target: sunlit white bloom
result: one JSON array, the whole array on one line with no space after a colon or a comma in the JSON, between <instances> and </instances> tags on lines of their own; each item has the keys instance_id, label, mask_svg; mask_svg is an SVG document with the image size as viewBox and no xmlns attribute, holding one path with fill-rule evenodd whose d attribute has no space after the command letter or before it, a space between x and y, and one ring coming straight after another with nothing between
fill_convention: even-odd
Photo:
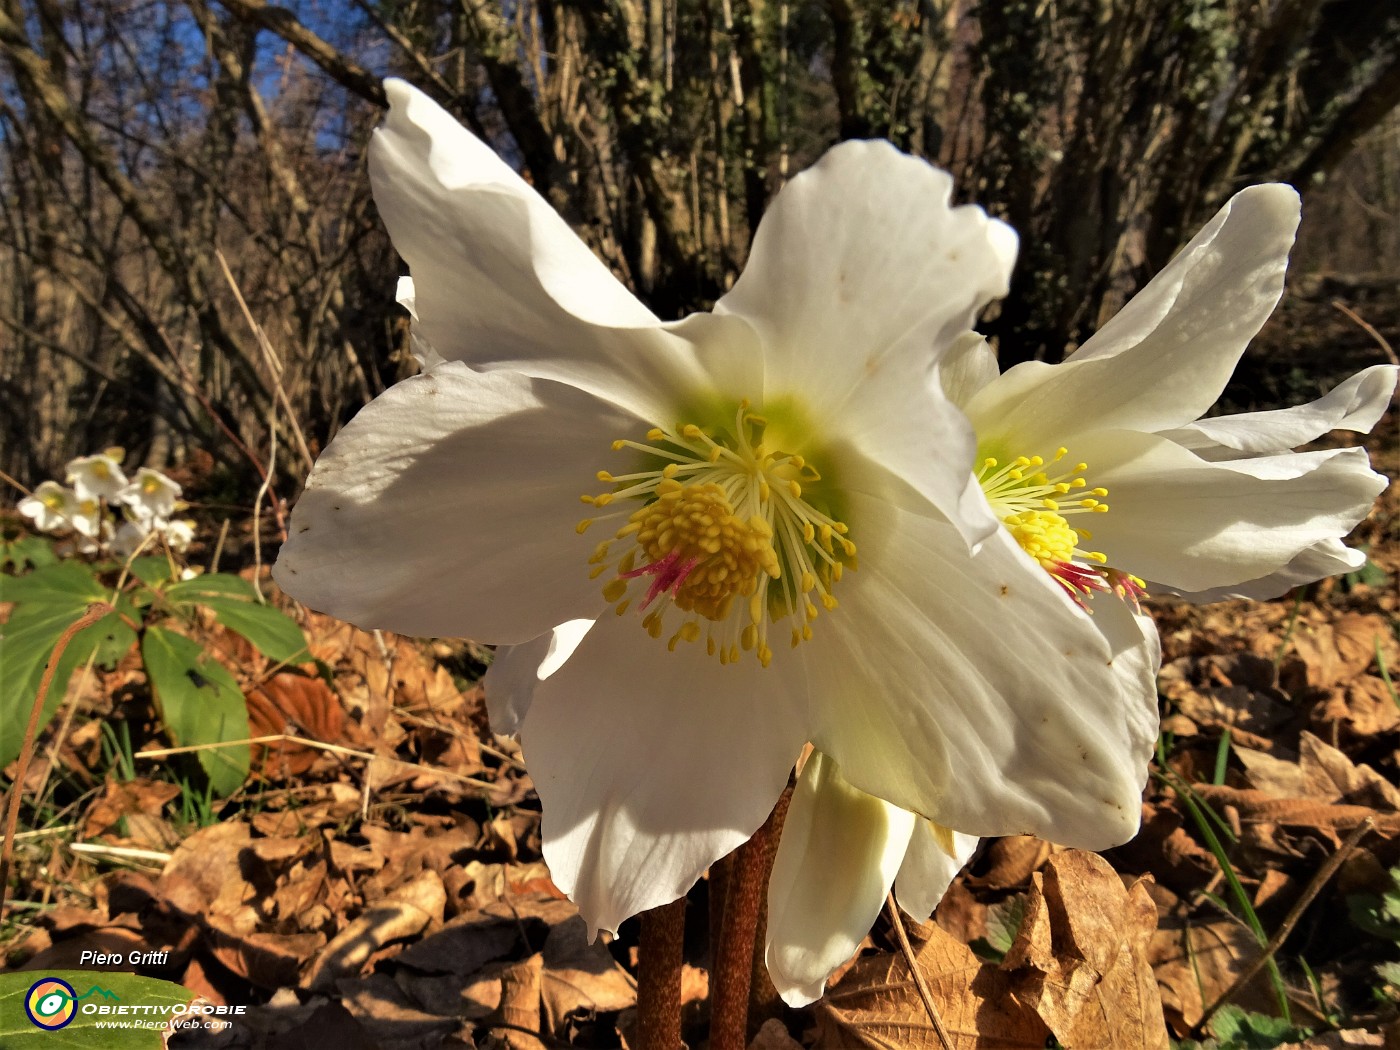
<instances>
[{"instance_id":1,"label":"sunlit white bloom","mask_svg":"<svg viewBox=\"0 0 1400 1050\"><path fill-rule=\"evenodd\" d=\"M180 485L160 471L144 467L139 469L135 478L120 494L121 501L127 505L137 519L164 523L174 512L182 490Z\"/></svg>"},{"instance_id":2,"label":"sunlit white bloom","mask_svg":"<svg viewBox=\"0 0 1400 1050\"><path fill-rule=\"evenodd\" d=\"M1150 620L1134 614L1144 644L1138 646L1125 606L1104 599L1115 592L1131 599L1160 587L1200 601L1232 596L1271 597L1293 586L1356 568L1365 558L1340 543L1386 485L1360 448L1296 454L1289 450L1334 429L1369 431L1387 408L1397 382L1394 365L1369 367L1310 405L1278 411L1196 419L1220 393L1242 351L1277 302L1297 216L1297 195L1287 186L1260 186L1237 195L1184 251L1111 322L1060 365L1020 365L999 377L992 353L978 337L965 338L948 353L941 377L950 398L966 410L978 434L977 481L993 510L1033 562L1078 601L1091 605L1101 627L1127 651L1114 663L1122 672L1156 670L1156 646ZM793 800L770 888L767 963L786 1001L797 1006L819 996L830 973L850 956L872 923L892 882L904 910L923 920L978 841L938 827L845 784L831 760L819 757L803 774Z\"/></svg>"},{"instance_id":3,"label":"sunlit white bloom","mask_svg":"<svg viewBox=\"0 0 1400 1050\"><path fill-rule=\"evenodd\" d=\"M370 167L378 208L410 270L415 347L427 370L385 392L343 429L315 466L275 571L281 587L308 604L366 626L503 643L486 688L498 730L524 717L521 740L544 807L544 850L553 875L596 929L682 896L709 864L746 840L770 812L805 741L814 743L852 787L970 836L1029 832L1088 849L1120 843L1134 833L1157 714L1150 673L1124 687L1115 639L1032 560L993 513L972 475L975 436L943 392L937 365L987 300L1006 291L1015 235L974 207L950 207L950 177L882 143L844 143L786 186L762 219L744 275L711 312L666 325L638 303L511 168L423 95L389 81L390 115L371 146Z\"/></svg>"},{"instance_id":4,"label":"sunlit white bloom","mask_svg":"<svg viewBox=\"0 0 1400 1050\"><path fill-rule=\"evenodd\" d=\"M1296 585L1357 568L1366 559L1341 543L1387 485L1362 448L1289 451L1334 429L1368 431L1382 415L1396 386L1395 365L1369 367L1312 404L1276 411L1199 419L1220 395L1243 351L1279 300L1300 208L1294 189L1276 184L1248 188L1231 199L1182 252L1115 317L1060 364L1028 361L999 376L993 355L981 340L969 340L950 358L943 378L950 398L964 410L978 437L978 479L995 513L1052 575L1077 595L1105 587L1170 591L1195 600L1275 596Z\"/></svg>"},{"instance_id":5,"label":"sunlit white bloom","mask_svg":"<svg viewBox=\"0 0 1400 1050\"><path fill-rule=\"evenodd\" d=\"M129 484L121 468L114 449L95 455L77 458L69 462L66 469L66 478L81 498L114 501Z\"/></svg>"},{"instance_id":6,"label":"sunlit white bloom","mask_svg":"<svg viewBox=\"0 0 1400 1050\"><path fill-rule=\"evenodd\" d=\"M43 532L53 532L72 527L69 516L77 511L79 500L76 492L53 481L45 481L40 484L31 495L20 500L17 506L19 513L33 522L36 529Z\"/></svg>"}]
</instances>

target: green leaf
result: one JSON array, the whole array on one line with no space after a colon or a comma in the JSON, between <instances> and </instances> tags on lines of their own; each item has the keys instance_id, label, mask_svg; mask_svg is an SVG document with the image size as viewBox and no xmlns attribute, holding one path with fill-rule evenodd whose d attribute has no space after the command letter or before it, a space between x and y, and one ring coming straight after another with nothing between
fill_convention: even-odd
<instances>
[{"instance_id":1,"label":"green leaf","mask_svg":"<svg viewBox=\"0 0 1400 1050\"><path fill-rule=\"evenodd\" d=\"M162 1022L194 999L194 992L169 982L117 971L58 970L0 973L0 1045L9 1050L87 1050L99 1046L106 1050L158 1050L163 1045L161 1034L155 1027L113 1028L115 1021L128 1020L138 1023ZM73 1020L63 1027L49 1031L32 1023L26 1010L31 988L38 982L55 979L69 986L54 985L36 990L31 1007L39 1010L42 1019L44 998L54 1006L72 998Z\"/></svg>"},{"instance_id":2,"label":"green leaf","mask_svg":"<svg viewBox=\"0 0 1400 1050\"><path fill-rule=\"evenodd\" d=\"M171 584L165 591L166 597L175 604L204 604L209 597L232 597L254 602L258 600L256 589L248 582L237 576L219 573L198 575L188 580L182 580Z\"/></svg>"},{"instance_id":3,"label":"green leaf","mask_svg":"<svg viewBox=\"0 0 1400 1050\"><path fill-rule=\"evenodd\" d=\"M170 581L173 574L171 562L164 556L144 556L136 558L130 565L130 574L148 586L157 587Z\"/></svg>"},{"instance_id":4,"label":"green leaf","mask_svg":"<svg viewBox=\"0 0 1400 1050\"><path fill-rule=\"evenodd\" d=\"M215 612L216 619L226 627L242 635L265 655L276 662L290 662L299 657L305 659L307 648L304 636L299 626L287 615L270 606L234 600L209 598L202 603Z\"/></svg>"},{"instance_id":5,"label":"green leaf","mask_svg":"<svg viewBox=\"0 0 1400 1050\"><path fill-rule=\"evenodd\" d=\"M64 631L86 611L88 601L75 602L63 603L28 602L15 608L0 631L0 767L16 759L22 747L24 734L48 659ZM40 731L50 721L63 701L72 672L92 657L102 666L111 666L136 643L136 634L121 617L134 618L134 610L126 600L119 600L115 611L77 634L70 642L55 671L39 721Z\"/></svg>"},{"instance_id":6,"label":"green leaf","mask_svg":"<svg viewBox=\"0 0 1400 1050\"><path fill-rule=\"evenodd\" d=\"M1270 1050L1284 1043L1300 1041L1311 1034L1309 1030L1295 1027L1283 1019L1246 1011L1231 1003L1220 1009L1211 1020L1209 1027L1220 1042L1222 1050Z\"/></svg>"},{"instance_id":7,"label":"green leaf","mask_svg":"<svg viewBox=\"0 0 1400 1050\"><path fill-rule=\"evenodd\" d=\"M30 602L49 604L64 604L81 608L94 601L106 600L107 592L89 569L80 562L66 561L42 568L23 576L0 576L0 601L17 603Z\"/></svg>"},{"instance_id":8,"label":"green leaf","mask_svg":"<svg viewBox=\"0 0 1400 1050\"><path fill-rule=\"evenodd\" d=\"M985 938L978 938L970 945L979 956L1000 963L1010 949L1024 921L1026 900L1024 895L1017 895L989 906L986 919L987 934Z\"/></svg>"},{"instance_id":9,"label":"green leaf","mask_svg":"<svg viewBox=\"0 0 1400 1050\"><path fill-rule=\"evenodd\" d=\"M172 739L180 746L206 745L246 739L250 735L245 699L229 671L191 639L162 628L152 627L147 630L142 644L143 657L162 718ZM197 757L216 792L228 796L245 782L250 768L250 748L246 744L197 751Z\"/></svg>"},{"instance_id":10,"label":"green leaf","mask_svg":"<svg viewBox=\"0 0 1400 1050\"><path fill-rule=\"evenodd\" d=\"M50 542L40 537L31 536L16 540L0 539L0 569L11 568L20 571L31 567L36 569L55 564L57 559Z\"/></svg>"},{"instance_id":11,"label":"green leaf","mask_svg":"<svg viewBox=\"0 0 1400 1050\"><path fill-rule=\"evenodd\" d=\"M190 606L201 605L210 609L221 624L242 635L269 658L276 662L291 661L304 656L306 649L305 639L298 625L281 611L257 601L257 594L252 585L239 577L223 574L207 574L173 584L165 590L166 597L174 604Z\"/></svg>"},{"instance_id":12,"label":"green leaf","mask_svg":"<svg viewBox=\"0 0 1400 1050\"><path fill-rule=\"evenodd\" d=\"M1400 962L1384 962L1375 966L1374 971L1381 983L1381 987L1377 989L1378 995L1393 1001L1400 1001Z\"/></svg>"}]
</instances>

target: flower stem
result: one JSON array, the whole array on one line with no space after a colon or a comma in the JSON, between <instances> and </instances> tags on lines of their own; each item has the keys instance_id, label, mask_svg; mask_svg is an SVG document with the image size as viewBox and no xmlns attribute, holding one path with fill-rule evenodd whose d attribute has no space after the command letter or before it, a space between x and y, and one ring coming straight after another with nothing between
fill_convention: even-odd
<instances>
[{"instance_id":1,"label":"flower stem","mask_svg":"<svg viewBox=\"0 0 1400 1050\"><path fill-rule=\"evenodd\" d=\"M711 982L710 1050L743 1050L747 1046L751 980L755 964L759 919L791 792L789 786L764 824L732 855L719 944L715 946Z\"/></svg>"},{"instance_id":2,"label":"flower stem","mask_svg":"<svg viewBox=\"0 0 1400 1050\"><path fill-rule=\"evenodd\" d=\"M680 1025L682 957L686 897L640 914L640 946L638 980L638 1038L640 1046L657 1050L682 1050Z\"/></svg>"}]
</instances>

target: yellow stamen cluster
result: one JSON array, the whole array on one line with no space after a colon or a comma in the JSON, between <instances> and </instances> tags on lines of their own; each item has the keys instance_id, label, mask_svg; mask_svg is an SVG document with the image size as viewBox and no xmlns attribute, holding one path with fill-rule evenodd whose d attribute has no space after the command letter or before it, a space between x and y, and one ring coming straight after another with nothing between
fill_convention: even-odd
<instances>
[{"instance_id":1,"label":"yellow stamen cluster","mask_svg":"<svg viewBox=\"0 0 1400 1050\"><path fill-rule=\"evenodd\" d=\"M589 557L594 579L609 573L602 592L620 616L635 604L646 611L642 625L655 638L667 632L667 620L681 614L668 640L669 649L705 636L707 653L729 664L751 651L765 668L773 659L767 636L771 624L791 616L791 645L809 638L820 607L831 611L838 604L831 592L845 567L855 568L856 547L847 537L848 527L811 503L812 490L821 486L821 475L803 456L765 442L769 422L742 402L728 427L705 428L693 423L649 430L646 442L615 441L613 450L640 453L640 469L620 476L601 470L596 479L613 487L607 492L580 498L603 513L578 523L582 533L597 520L628 515L625 523ZM642 595L630 594L634 580L647 588ZM624 509L603 510L620 501Z\"/></svg>"},{"instance_id":2,"label":"yellow stamen cluster","mask_svg":"<svg viewBox=\"0 0 1400 1050\"><path fill-rule=\"evenodd\" d=\"M1093 540L1090 530L1071 526L1067 518L1074 515L1109 513L1106 487L1091 487L1084 476L1088 463L1062 464L1069 452L1064 446L1057 449L1048 465L1041 456L1021 456L1004 463L991 456L981 462L977 478L993 509L1016 542L1078 600L1093 590L1111 589L1125 593L1116 581L1125 580L1141 593L1143 581L1124 573L1100 568L1109 560L1103 552L1084 549L1079 544Z\"/></svg>"}]
</instances>

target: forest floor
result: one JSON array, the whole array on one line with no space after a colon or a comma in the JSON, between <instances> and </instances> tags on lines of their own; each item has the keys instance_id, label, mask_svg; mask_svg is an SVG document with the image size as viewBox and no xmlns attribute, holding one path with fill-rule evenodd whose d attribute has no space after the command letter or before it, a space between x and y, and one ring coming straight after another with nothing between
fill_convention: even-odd
<instances>
[{"instance_id":1,"label":"forest floor","mask_svg":"<svg viewBox=\"0 0 1400 1050\"><path fill-rule=\"evenodd\" d=\"M552 883L540 856L539 805L516 745L489 732L479 683L490 654L475 645L364 632L291 603L264 585L303 628L318 666L277 667L212 620L200 642L231 655L255 736L296 736L256 747L247 783L223 798L199 790L198 766L171 746L136 650L110 669L75 675L61 714L46 728L22 784L25 800L0 948L5 970L38 973L78 969L84 953L166 952L153 965L116 967L179 983L212 1003L250 1006L221 1031L170 1045L264 1048L635 1047L636 921L609 943L588 944L582 919ZM909 925L918 962L956 1046L1106 1046L1165 1046L1165 1039L1223 1047L1400 1046L1400 603L1400 491L1392 487L1349 541L1369 553L1367 569L1269 602L1194 606L1163 598L1147 603L1163 636L1162 736L1137 839L1099 859L1026 837L986 841L926 926ZM757 1048L938 1046L884 917L859 956L817 1006L789 1011L759 992ZM1315 398L1317 362L1293 362L1279 349L1299 315L1283 312L1242 367L1226 397L1242 409ZM683 992L689 1045L705 1046L710 879L690 894ZM1328 305L1322 288L1310 313L1332 382L1381 358L1374 339ZM1365 442L1378 469L1400 478L1394 411ZM1366 316L1381 331L1400 331L1400 320L1374 302ZM190 552L192 565L211 555L215 529Z\"/></svg>"}]
</instances>

